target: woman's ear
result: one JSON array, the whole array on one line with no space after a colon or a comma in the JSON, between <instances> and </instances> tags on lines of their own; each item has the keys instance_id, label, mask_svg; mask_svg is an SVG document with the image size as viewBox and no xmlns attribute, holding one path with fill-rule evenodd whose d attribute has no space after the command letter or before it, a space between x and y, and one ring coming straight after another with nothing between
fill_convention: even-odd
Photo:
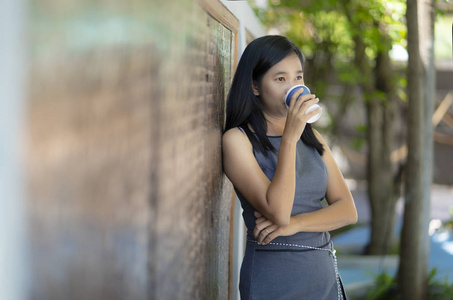
<instances>
[{"instance_id":1,"label":"woman's ear","mask_svg":"<svg viewBox=\"0 0 453 300\"><path fill-rule=\"evenodd\" d=\"M259 96L259 91L258 86L253 80L252 82L252 89L253 93L255 96Z\"/></svg>"}]
</instances>

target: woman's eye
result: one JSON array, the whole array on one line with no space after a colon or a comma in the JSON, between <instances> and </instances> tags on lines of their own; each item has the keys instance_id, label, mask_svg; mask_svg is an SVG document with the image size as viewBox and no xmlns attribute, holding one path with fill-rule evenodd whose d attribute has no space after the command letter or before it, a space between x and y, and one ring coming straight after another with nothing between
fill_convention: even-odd
<instances>
[{"instance_id":1,"label":"woman's eye","mask_svg":"<svg viewBox=\"0 0 453 300\"><path fill-rule=\"evenodd\" d=\"M301 80L304 78L302 76L298 76L297 75L296 80Z\"/></svg>"},{"instance_id":2,"label":"woman's eye","mask_svg":"<svg viewBox=\"0 0 453 300\"><path fill-rule=\"evenodd\" d=\"M277 81L283 82L281 81L284 81L284 77L279 77L278 76Z\"/></svg>"}]
</instances>

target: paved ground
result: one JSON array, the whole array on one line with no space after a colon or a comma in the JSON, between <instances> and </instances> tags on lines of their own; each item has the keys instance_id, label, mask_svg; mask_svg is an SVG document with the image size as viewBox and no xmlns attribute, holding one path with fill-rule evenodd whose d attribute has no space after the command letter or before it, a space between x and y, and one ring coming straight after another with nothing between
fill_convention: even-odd
<instances>
[{"instance_id":1,"label":"paved ground","mask_svg":"<svg viewBox=\"0 0 453 300\"><path fill-rule=\"evenodd\" d=\"M366 187L361 183L350 182L357 208L359 217L358 223L363 225L350 230L333 238L334 244L338 251L338 261L340 273L347 290L352 290L373 281L375 275L385 271L394 274L398 266L398 256L376 257L357 255L353 253L359 253L368 242L370 229L367 225L370 219L370 213L369 206L366 194ZM430 259L430 267L436 267L438 271L436 276L440 279L444 279L448 276L449 281L453 283L453 237L452 233L444 232L437 232L430 237L431 242ZM432 191L431 214L431 219L438 219L444 221L451 220L453 211L453 187L434 185ZM397 207L397 233L401 225L403 206L403 201L399 200Z\"/></svg>"}]
</instances>

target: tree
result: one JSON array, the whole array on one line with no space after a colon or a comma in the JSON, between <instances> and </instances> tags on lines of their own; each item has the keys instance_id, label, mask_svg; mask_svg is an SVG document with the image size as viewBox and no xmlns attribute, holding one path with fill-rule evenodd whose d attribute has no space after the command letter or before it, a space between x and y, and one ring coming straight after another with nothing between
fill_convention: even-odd
<instances>
[{"instance_id":1,"label":"tree","mask_svg":"<svg viewBox=\"0 0 453 300\"><path fill-rule=\"evenodd\" d=\"M429 253L429 237L428 232L430 204L430 190L432 178L433 144L433 135L432 116L434 108L435 86L434 51L433 47L435 10L435 0L407 0L408 51L409 55L407 79L408 83L408 101L409 99L407 126L408 130L408 154L405 187L405 206L400 251L400 260L398 278L398 283L402 299L425 299L427 290L428 261Z\"/></svg>"},{"instance_id":2,"label":"tree","mask_svg":"<svg viewBox=\"0 0 453 300\"><path fill-rule=\"evenodd\" d=\"M396 93L395 72L390 59L389 52L392 46L392 42L385 18L386 10L378 2L348 1L341 1L345 14L348 18L350 28L355 44L355 64L360 71L361 76L358 82L364 95L367 115L367 141L368 145L367 162L368 195L372 214L371 223L371 233L370 242L367 247L367 253L378 255L387 253L394 243L395 211L396 202L399 196L402 174L402 165L394 166L391 160L391 155L395 138L394 130ZM375 55L371 59L366 53L367 48L374 48ZM366 40L367 36L371 37L367 44Z\"/></svg>"}]
</instances>

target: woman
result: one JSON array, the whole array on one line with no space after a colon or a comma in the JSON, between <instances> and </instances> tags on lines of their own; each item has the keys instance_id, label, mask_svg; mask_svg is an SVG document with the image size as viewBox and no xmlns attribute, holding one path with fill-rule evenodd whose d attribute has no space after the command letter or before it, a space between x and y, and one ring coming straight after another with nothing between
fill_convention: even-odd
<instances>
[{"instance_id":1,"label":"woman","mask_svg":"<svg viewBox=\"0 0 453 300\"><path fill-rule=\"evenodd\" d=\"M319 113L321 109L305 114L308 107L320 100L314 95L305 95L296 100L303 90L298 91L292 97L288 109L285 103L285 95L292 86L303 83L303 54L288 38L280 36L266 36L257 39L248 45L241 58L228 96L226 128L223 137L223 155L224 171L233 184L244 211L243 215L247 230L247 244L240 277L240 287L241 299L345 299L344 293L336 265L336 260L328 231L356 222L357 214L353 199L328 146L320 134L311 128L307 120ZM325 198L329 205L323 208L320 201Z\"/></svg>"}]
</instances>

